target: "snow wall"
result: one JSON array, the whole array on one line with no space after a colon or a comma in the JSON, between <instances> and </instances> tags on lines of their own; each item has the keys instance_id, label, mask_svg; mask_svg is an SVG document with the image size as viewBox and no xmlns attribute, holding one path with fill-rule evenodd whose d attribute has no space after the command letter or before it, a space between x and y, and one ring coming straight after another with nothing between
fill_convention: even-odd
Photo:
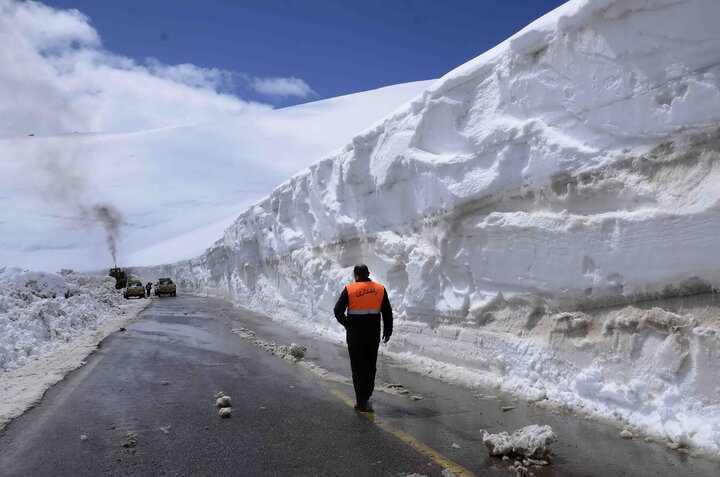
<instances>
[{"instance_id":1,"label":"snow wall","mask_svg":"<svg viewBox=\"0 0 720 477\"><path fill-rule=\"evenodd\" d=\"M714 0L582 0L568 2L496 47L444 76L414 101L283 184L243 214L202 257L161 268L176 278L184 289L218 294L277 319L337 337L341 330L331 314L333 306L355 263L366 262L374 279L386 285L398 316L389 351L441 377L499 386L529 398L612 420L641 432L715 454L720 450L720 378L713 366L720 357L720 322L714 300L688 308L649 306L647 300L704 293L720 287L720 117L720 2Z\"/></svg>"}]
</instances>

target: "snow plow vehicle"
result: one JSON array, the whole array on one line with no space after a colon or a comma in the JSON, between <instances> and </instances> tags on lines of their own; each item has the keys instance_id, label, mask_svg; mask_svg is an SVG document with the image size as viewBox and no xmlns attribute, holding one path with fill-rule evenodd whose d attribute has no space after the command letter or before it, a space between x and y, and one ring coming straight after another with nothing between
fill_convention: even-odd
<instances>
[{"instance_id":1,"label":"snow plow vehicle","mask_svg":"<svg viewBox=\"0 0 720 477\"><path fill-rule=\"evenodd\" d=\"M159 296L165 295L176 296L176 286L170 278L159 278L155 286L155 296L161 297Z\"/></svg>"},{"instance_id":2,"label":"snow plow vehicle","mask_svg":"<svg viewBox=\"0 0 720 477\"><path fill-rule=\"evenodd\" d=\"M111 268L108 275L116 279L116 283L115 286L116 290L122 289L126 287L127 281L127 277L124 271L120 268Z\"/></svg>"},{"instance_id":3,"label":"snow plow vehicle","mask_svg":"<svg viewBox=\"0 0 720 477\"><path fill-rule=\"evenodd\" d=\"M138 280L128 280L124 293L124 298L128 299L131 297L146 298L146 291L144 285Z\"/></svg>"}]
</instances>

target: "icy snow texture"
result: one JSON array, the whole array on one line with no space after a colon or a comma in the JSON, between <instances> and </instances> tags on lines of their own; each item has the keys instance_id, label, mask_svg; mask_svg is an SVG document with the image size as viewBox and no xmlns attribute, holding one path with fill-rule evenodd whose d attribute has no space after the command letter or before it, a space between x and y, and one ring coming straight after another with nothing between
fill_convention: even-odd
<instances>
[{"instance_id":1,"label":"icy snow texture","mask_svg":"<svg viewBox=\"0 0 720 477\"><path fill-rule=\"evenodd\" d=\"M124 300L114 287L115 281L109 277L91 277L70 272L60 274L24 272L18 269L0 269L0 429L11 419L21 414L28 408L40 401L46 390L60 380L69 372L84 364L85 357L94 351L100 341L133 319L150 302L146 300Z\"/></svg>"},{"instance_id":2,"label":"icy snow texture","mask_svg":"<svg viewBox=\"0 0 720 477\"><path fill-rule=\"evenodd\" d=\"M95 328L99 324L118 313L122 297L114 288L115 279L108 277L91 277L70 272L62 274L31 272L24 272L19 269L0 270L0 372L23 366L36 356L46 354L71 341L77 336Z\"/></svg>"},{"instance_id":3,"label":"icy snow texture","mask_svg":"<svg viewBox=\"0 0 720 477\"><path fill-rule=\"evenodd\" d=\"M332 308L355 263L368 263L372 276L387 286L398 320L389 350L444 378L496 384L536 400L547 399L579 411L629 424L633 428L717 453L720 449L720 379L711 366L720 356L720 324L717 313L697 316L631 307L589 313L594 308L633 303L639 300L708 291L720 287L720 133L720 3L715 0L581 0L568 2L496 47L444 76L405 108L353 139L350 145L296 175L246 211L202 257L163 268L186 289L216 293L283 320L337 337L340 331L332 316Z\"/></svg>"},{"instance_id":4,"label":"icy snow texture","mask_svg":"<svg viewBox=\"0 0 720 477\"><path fill-rule=\"evenodd\" d=\"M490 434L482 430L482 439L484 444L490 451L490 455L495 456L507 455L541 459L546 457L550 454L552 444L558 441L550 426L530 425L514 431L511 435L504 431L498 434Z\"/></svg>"},{"instance_id":5,"label":"icy snow texture","mask_svg":"<svg viewBox=\"0 0 720 477\"><path fill-rule=\"evenodd\" d=\"M294 343L293 342L290 346L289 352L293 357L297 359L301 359L304 357L305 353L305 349L302 347Z\"/></svg>"},{"instance_id":6,"label":"icy snow texture","mask_svg":"<svg viewBox=\"0 0 720 477\"><path fill-rule=\"evenodd\" d=\"M231 398L228 396L222 396L217 398L216 402L216 406L220 408L227 407L231 407Z\"/></svg>"}]
</instances>

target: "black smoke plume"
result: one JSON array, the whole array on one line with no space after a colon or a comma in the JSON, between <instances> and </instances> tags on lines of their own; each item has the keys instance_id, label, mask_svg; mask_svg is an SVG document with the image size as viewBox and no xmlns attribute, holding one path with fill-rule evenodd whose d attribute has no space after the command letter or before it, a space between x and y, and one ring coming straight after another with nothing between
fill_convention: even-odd
<instances>
[{"instance_id":1,"label":"black smoke plume","mask_svg":"<svg viewBox=\"0 0 720 477\"><path fill-rule=\"evenodd\" d=\"M117 266L117 246L124 221L121 213L114 205L93 200L93 191L90 185L90 179L83 169L76 164L76 158L87 153L81 145L75 144L68 144L60 149L51 144L37 143L31 150L31 155L36 161L40 187L37 192L53 206L64 212L71 211L72 217L82 228L93 228L100 224L105 231L107 245L115 266Z\"/></svg>"},{"instance_id":2,"label":"black smoke plume","mask_svg":"<svg viewBox=\"0 0 720 477\"><path fill-rule=\"evenodd\" d=\"M82 208L82 214L85 219L95 222L99 222L105 230L106 234L106 241L114 263L117 268L117 240L119 239L120 229L123 220L120 212L114 205L99 203L91 206Z\"/></svg>"}]
</instances>

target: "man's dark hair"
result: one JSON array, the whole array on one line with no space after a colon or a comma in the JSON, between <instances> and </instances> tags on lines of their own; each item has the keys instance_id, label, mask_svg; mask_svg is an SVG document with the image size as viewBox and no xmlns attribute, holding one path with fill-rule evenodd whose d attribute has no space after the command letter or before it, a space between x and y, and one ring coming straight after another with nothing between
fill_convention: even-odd
<instances>
[{"instance_id":1,"label":"man's dark hair","mask_svg":"<svg viewBox=\"0 0 720 477\"><path fill-rule=\"evenodd\" d=\"M354 267L354 274L355 274L361 279L365 279L369 278L370 273L368 268L367 265L363 264L359 264Z\"/></svg>"}]
</instances>

